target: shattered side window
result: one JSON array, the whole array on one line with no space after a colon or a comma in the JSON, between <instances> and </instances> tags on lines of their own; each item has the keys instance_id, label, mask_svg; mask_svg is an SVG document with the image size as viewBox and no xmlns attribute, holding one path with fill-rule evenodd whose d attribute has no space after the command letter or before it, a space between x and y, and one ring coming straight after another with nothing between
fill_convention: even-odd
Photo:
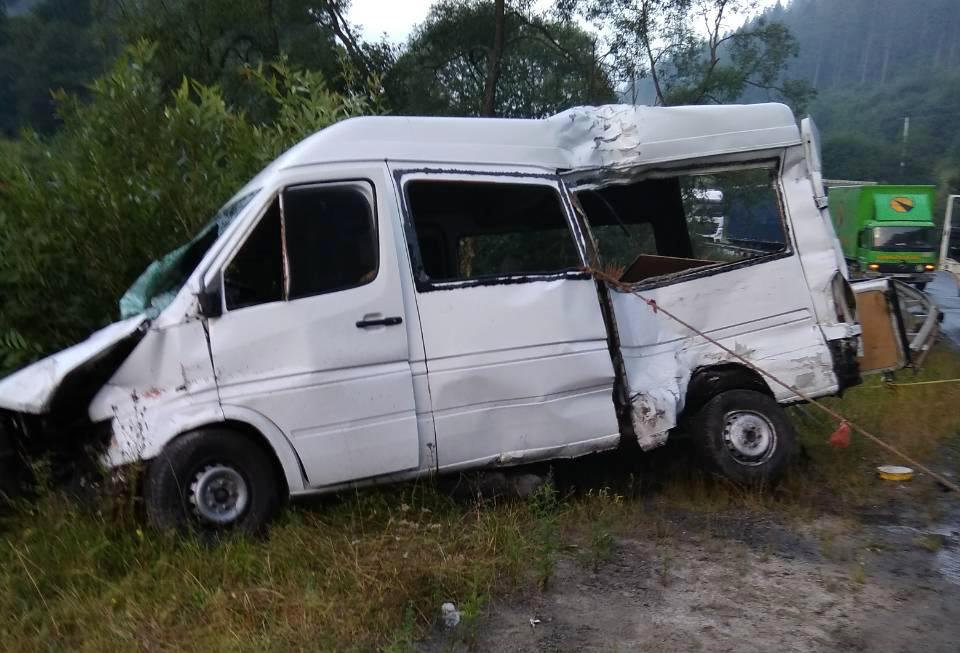
<instances>
[{"instance_id":1,"label":"shattered side window","mask_svg":"<svg viewBox=\"0 0 960 653\"><path fill-rule=\"evenodd\" d=\"M283 298L283 266L279 201L274 199L269 209L263 216L234 258L224 271L224 291L226 307L231 310L264 303L279 301Z\"/></svg>"},{"instance_id":2,"label":"shattered side window","mask_svg":"<svg viewBox=\"0 0 960 653\"><path fill-rule=\"evenodd\" d=\"M577 191L576 198L584 210L602 265L624 281L634 282L768 256L787 250L787 234L781 210L773 164L756 167L684 172L673 176L661 176Z\"/></svg>"},{"instance_id":3,"label":"shattered side window","mask_svg":"<svg viewBox=\"0 0 960 653\"><path fill-rule=\"evenodd\" d=\"M210 248L260 190L256 188L224 206L192 240L152 263L148 267L120 299L120 311L122 320L144 312L152 317L156 315L170 304Z\"/></svg>"},{"instance_id":4,"label":"shattered side window","mask_svg":"<svg viewBox=\"0 0 960 653\"><path fill-rule=\"evenodd\" d=\"M781 251L786 248L786 234L774 183L773 170L763 168L724 171L710 174L687 176L681 179L681 192L694 258L719 262L739 261Z\"/></svg>"},{"instance_id":5,"label":"shattered side window","mask_svg":"<svg viewBox=\"0 0 960 653\"><path fill-rule=\"evenodd\" d=\"M469 181L430 181L408 182L406 191L418 242L419 258L424 274L432 280L444 281L549 274L579 269L581 264L578 251L568 224L566 212L556 189L548 185Z\"/></svg>"},{"instance_id":6,"label":"shattered side window","mask_svg":"<svg viewBox=\"0 0 960 653\"><path fill-rule=\"evenodd\" d=\"M611 274L616 272L619 276L640 254L657 254L655 235L652 225L648 223L626 225L597 225L592 230L592 234L597 244L597 250L602 261L607 268L606 273Z\"/></svg>"}]
</instances>

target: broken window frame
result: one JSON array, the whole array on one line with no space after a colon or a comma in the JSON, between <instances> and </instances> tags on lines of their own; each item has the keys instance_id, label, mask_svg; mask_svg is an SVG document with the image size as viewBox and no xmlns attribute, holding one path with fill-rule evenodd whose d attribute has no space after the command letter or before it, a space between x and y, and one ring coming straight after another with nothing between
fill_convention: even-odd
<instances>
[{"instance_id":1,"label":"broken window frame","mask_svg":"<svg viewBox=\"0 0 960 653\"><path fill-rule=\"evenodd\" d=\"M616 177L603 175L603 170L582 171L564 176L578 221L583 221L582 229L589 234L592 266L603 270L603 263L589 220L576 194L588 190L597 190L616 185L628 185L651 179L665 179L749 170L766 169L771 173L771 189L775 196L784 238L784 246L781 250L740 260L698 267L627 283L638 289L652 289L690 280L707 277L796 255L782 184L783 160L779 154L758 157L756 152L751 152L748 157L724 157L694 165L681 161L668 165L652 166L633 171L615 171Z\"/></svg>"},{"instance_id":2,"label":"broken window frame","mask_svg":"<svg viewBox=\"0 0 960 653\"><path fill-rule=\"evenodd\" d=\"M591 278L586 269L588 261L595 257L587 255L593 245L589 236L575 215L573 203L559 174L497 169L490 170L458 169L411 168L393 170L394 178L400 199L401 218L408 249L415 287L418 292L497 285L568 279L582 280ZM420 250L419 240L410 204L408 184L421 181L476 183L489 183L509 185L527 184L533 186L548 187L555 193L578 259L578 268L548 273L511 273L485 276L479 278L439 280L431 278L426 272Z\"/></svg>"},{"instance_id":3,"label":"broken window frame","mask_svg":"<svg viewBox=\"0 0 960 653\"><path fill-rule=\"evenodd\" d=\"M381 263L380 222L376 197L376 187L372 179L364 178L349 178L351 179L298 182L278 188L267 197L258 211L256 217L252 219L217 270L213 282L207 286L218 291L222 314L282 302L295 302L354 289L373 283L380 277ZM363 197L369 206L373 229L373 238L375 265L373 276L365 281L349 286L290 299L290 270L287 252L284 195L291 190L318 187L330 188L337 187L353 188ZM231 308L226 305L225 272L244 247L257 227L274 205L274 201L279 204L281 237L281 258L283 262L282 279L283 294L280 300Z\"/></svg>"}]
</instances>

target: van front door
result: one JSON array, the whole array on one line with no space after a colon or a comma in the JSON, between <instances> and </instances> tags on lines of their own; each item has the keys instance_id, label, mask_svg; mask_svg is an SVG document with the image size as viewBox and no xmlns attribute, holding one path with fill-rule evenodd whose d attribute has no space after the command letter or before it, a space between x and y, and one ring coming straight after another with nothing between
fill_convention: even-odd
<instances>
[{"instance_id":1,"label":"van front door","mask_svg":"<svg viewBox=\"0 0 960 653\"><path fill-rule=\"evenodd\" d=\"M614 373L595 281L581 271L584 266L576 228L571 224L569 208L555 176L512 173L507 175L412 171L400 174L408 236L412 252L418 309L422 326L430 393L436 427L438 467L449 469L486 464L511 464L550 457L571 456L616 446L620 436L613 398Z\"/></svg>"},{"instance_id":2,"label":"van front door","mask_svg":"<svg viewBox=\"0 0 960 653\"><path fill-rule=\"evenodd\" d=\"M309 486L316 487L418 468L421 460L407 334L408 319L399 282L394 228L396 207L394 194L378 192L374 175L357 180L299 184L286 187L269 204L221 274L224 315L209 320L209 337L221 401L226 417L249 410L272 421L290 439L301 460Z\"/></svg>"}]
</instances>

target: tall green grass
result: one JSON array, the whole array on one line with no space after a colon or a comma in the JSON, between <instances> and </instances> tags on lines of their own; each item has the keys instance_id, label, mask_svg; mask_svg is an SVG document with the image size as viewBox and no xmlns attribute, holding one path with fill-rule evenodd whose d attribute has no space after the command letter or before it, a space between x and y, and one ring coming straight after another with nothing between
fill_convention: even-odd
<instances>
[{"instance_id":1,"label":"tall green grass","mask_svg":"<svg viewBox=\"0 0 960 653\"><path fill-rule=\"evenodd\" d=\"M452 601L464 609L471 626L487 598L512 590L551 587L556 561L570 554L594 571L609 558L619 534L645 535L667 541L677 534L670 521L671 510L776 510L808 515L813 511L840 510L855 514L878 486L872 466L896 461L854 434L852 447L837 451L825 443L836 424L817 415L811 406L789 409L806 453L779 489L744 490L700 473L682 456L653 467L653 492L638 493L634 474L585 486L577 495L561 495L549 485L529 500L456 501L425 483L337 496L318 508L289 509L262 540L230 539L213 548L193 539L144 530L126 512L83 509L53 491L0 517L0 649L14 651L205 651L403 651L436 620L441 602ZM903 387L894 392L873 379L829 404L911 454L929 460L960 427L960 384ZM920 375L900 374L900 382L960 377L960 355L944 348L934 351Z\"/></svg>"}]
</instances>

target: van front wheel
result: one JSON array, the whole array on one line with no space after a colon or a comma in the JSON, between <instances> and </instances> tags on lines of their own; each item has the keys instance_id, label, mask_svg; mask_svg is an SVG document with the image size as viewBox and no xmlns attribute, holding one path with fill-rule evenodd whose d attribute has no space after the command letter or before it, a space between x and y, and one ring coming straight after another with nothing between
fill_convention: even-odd
<instances>
[{"instance_id":1,"label":"van front wheel","mask_svg":"<svg viewBox=\"0 0 960 653\"><path fill-rule=\"evenodd\" d=\"M280 485L270 458L272 454L242 434L225 429L201 429L181 436L171 442L149 465L145 480L144 495L147 520L151 526L164 530L193 531L207 536L230 532L252 534L261 531L274 515L280 503Z\"/></svg>"},{"instance_id":2,"label":"van front wheel","mask_svg":"<svg viewBox=\"0 0 960 653\"><path fill-rule=\"evenodd\" d=\"M737 483L750 486L775 485L781 478L796 446L796 435L783 409L773 397L754 390L730 390L719 394L706 403L694 416L690 424L693 437L701 456L709 467Z\"/></svg>"}]
</instances>

